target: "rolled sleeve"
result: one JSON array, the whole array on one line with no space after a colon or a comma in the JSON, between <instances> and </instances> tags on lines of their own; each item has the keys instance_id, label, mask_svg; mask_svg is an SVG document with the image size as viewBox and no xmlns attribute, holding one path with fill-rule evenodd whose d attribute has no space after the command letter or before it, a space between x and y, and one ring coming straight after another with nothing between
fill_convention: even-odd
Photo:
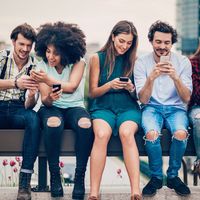
<instances>
[{"instance_id":1,"label":"rolled sleeve","mask_svg":"<svg viewBox=\"0 0 200 200\"><path fill-rule=\"evenodd\" d=\"M136 89L137 97L139 93L144 86L147 79L147 76L145 70L145 65L143 63L141 59L137 59L135 63L134 70L134 80Z\"/></svg>"},{"instance_id":2,"label":"rolled sleeve","mask_svg":"<svg viewBox=\"0 0 200 200\"><path fill-rule=\"evenodd\" d=\"M183 66L183 70L180 75L180 77L183 83L190 91L192 93L193 86L192 85L192 68L191 63L187 57L186 57L182 60L181 65Z\"/></svg>"}]
</instances>

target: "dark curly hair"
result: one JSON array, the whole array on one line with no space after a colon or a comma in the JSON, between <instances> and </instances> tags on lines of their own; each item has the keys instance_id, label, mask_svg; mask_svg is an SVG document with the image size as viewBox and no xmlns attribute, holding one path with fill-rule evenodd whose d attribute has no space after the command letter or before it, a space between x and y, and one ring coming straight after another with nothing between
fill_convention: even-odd
<instances>
[{"instance_id":1,"label":"dark curly hair","mask_svg":"<svg viewBox=\"0 0 200 200\"><path fill-rule=\"evenodd\" d=\"M25 23L23 24L22 24L13 29L12 33L11 31L10 39L14 40L15 41L17 40L18 36L18 34L22 34L24 38L25 37L27 39L33 41L31 42L35 42L36 38L36 33L35 31L29 24Z\"/></svg>"},{"instance_id":2,"label":"dark curly hair","mask_svg":"<svg viewBox=\"0 0 200 200\"><path fill-rule=\"evenodd\" d=\"M47 23L39 27L35 46L35 51L37 55L38 56L42 58L46 63L47 61L46 54L47 46L50 45L56 46L55 47L58 53L61 57L61 65L65 66L67 65L76 63L78 61L85 55L86 51L86 46L85 37L84 33L80 30L76 24L69 24L62 22L57 22L55 23Z\"/></svg>"},{"instance_id":3,"label":"dark curly hair","mask_svg":"<svg viewBox=\"0 0 200 200\"><path fill-rule=\"evenodd\" d=\"M167 23L163 22L159 20L157 21L151 25L151 27L149 29L148 38L150 42L152 42L154 37L154 35L156 31L166 33L171 33L172 35L172 44L176 43L177 41L177 32L172 26Z\"/></svg>"}]
</instances>

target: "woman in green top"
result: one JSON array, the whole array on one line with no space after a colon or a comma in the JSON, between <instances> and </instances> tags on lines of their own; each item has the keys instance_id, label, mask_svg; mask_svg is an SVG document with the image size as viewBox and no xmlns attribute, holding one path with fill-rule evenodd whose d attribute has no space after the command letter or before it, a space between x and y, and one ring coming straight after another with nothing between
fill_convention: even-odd
<instances>
[{"instance_id":1,"label":"woman in green top","mask_svg":"<svg viewBox=\"0 0 200 200\"><path fill-rule=\"evenodd\" d=\"M107 145L112 133L115 135L119 134L122 144L125 164L129 176L131 188L131 200L141 200L141 195L139 187L139 156L138 151L134 137L134 135L137 131L140 123L141 113L137 101L134 97L135 87L133 81L133 69L136 57L138 38L136 29L132 23L128 21L120 21L113 28L106 44L98 53L91 57L90 62L90 81L89 83L90 87L89 92L91 98L94 98L90 109L93 122L93 127L95 135L95 139L92 150L91 157L91 186L89 199L98 199L98 195L103 171L105 166L106 159Z\"/></svg>"}]
</instances>

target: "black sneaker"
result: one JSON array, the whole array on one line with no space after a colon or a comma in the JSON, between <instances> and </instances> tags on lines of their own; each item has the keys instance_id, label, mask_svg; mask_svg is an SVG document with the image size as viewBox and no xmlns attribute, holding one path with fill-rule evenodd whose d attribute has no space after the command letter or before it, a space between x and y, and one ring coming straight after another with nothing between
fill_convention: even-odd
<instances>
[{"instance_id":1,"label":"black sneaker","mask_svg":"<svg viewBox=\"0 0 200 200\"><path fill-rule=\"evenodd\" d=\"M182 196L186 196L190 194L191 192L190 190L185 183L183 183L179 177L176 177L172 178L167 178L167 187L171 189L174 189L176 193Z\"/></svg>"},{"instance_id":2,"label":"black sneaker","mask_svg":"<svg viewBox=\"0 0 200 200\"><path fill-rule=\"evenodd\" d=\"M146 186L144 187L142 192L143 196L154 196L156 194L157 190L158 189L162 188L163 183L161 182L163 182L162 179L159 179L155 177L152 177Z\"/></svg>"}]
</instances>

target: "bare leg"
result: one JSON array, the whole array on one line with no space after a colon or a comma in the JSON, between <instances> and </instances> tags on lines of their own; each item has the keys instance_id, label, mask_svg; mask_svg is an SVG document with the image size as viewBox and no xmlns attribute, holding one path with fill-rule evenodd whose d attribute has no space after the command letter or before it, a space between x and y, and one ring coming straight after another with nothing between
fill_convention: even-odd
<instances>
[{"instance_id":1,"label":"bare leg","mask_svg":"<svg viewBox=\"0 0 200 200\"><path fill-rule=\"evenodd\" d=\"M93 127L95 135L95 138L91 154L90 163L90 184L91 186L90 191L90 195L92 196L96 196L96 198L99 194L100 184L103 172L105 166L107 149L107 145L112 133L112 130L108 123L103 120L99 119L95 119L97 120L93 120Z\"/></svg>"},{"instance_id":2,"label":"bare leg","mask_svg":"<svg viewBox=\"0 0 200 200\"><path fill-rule=\"evenodd\" d=\"M119 134L122 144L124 160L127 171L129 177L131 189L131 195L137 194L141 194L139 186L140 182L139 163L139 155L137 147L134 136L138 128L137 124L131 121L126 121L120 126L119 130Z\"/></svg>"}]
</instances>

